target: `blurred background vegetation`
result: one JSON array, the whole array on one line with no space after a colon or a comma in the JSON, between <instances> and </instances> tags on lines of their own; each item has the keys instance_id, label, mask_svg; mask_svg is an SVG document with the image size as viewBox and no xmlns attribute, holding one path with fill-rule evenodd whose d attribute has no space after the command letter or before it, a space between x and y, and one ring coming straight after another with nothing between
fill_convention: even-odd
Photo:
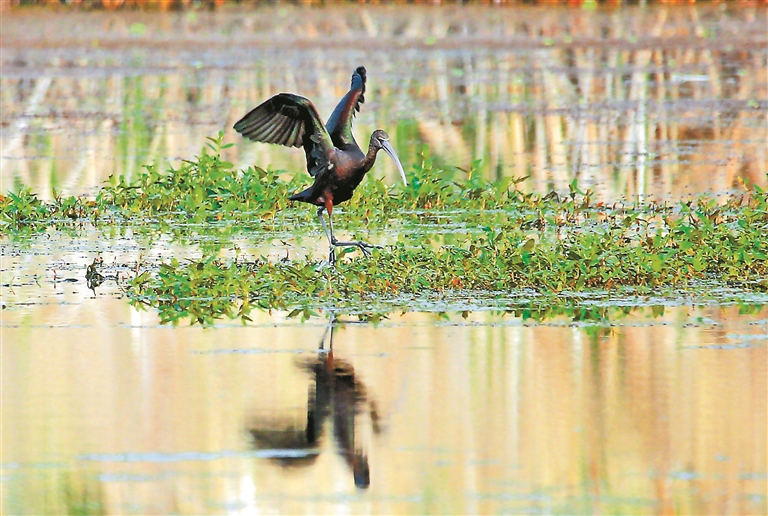
<instances>
[{"instance_id":1,"label":"blurred background vegetation","mask_svg":"<svg viewBox=\"0 0 768 516\"><path fill-rule=\"evenodd\" d=\"M354 126L360 138L381 127L388 131L407 170L420 161L424 147L441 167L475 167L488 179L529 176L522 187L529 191L566 193L572 180L594 191L599 201L640 196L683 198L703 191L729 195L743 191L744 184L767 187L768 37L764 7L745 8L743 3L635 6L618 8L460 7L342 5L311 9L285 3L275 6L169 11L23 7L2 18L2 75L0 79L0 184L6 192L28 186L48 200L56 193L80 195L101 184L111 175L133 180L147 163L179 163L197 153L207 137L225 129L227 142L236 143L223 154L238 168L255 165L295 172L304 170L304 154L283 147L246 142L230 128L243 114L268 97L284 90L311 98L323 116L328 115L349 86L351 70L364 63L370 72L366 103ZM385 160L372 171L375 177L397 173Z\"/></svg>"},{"instance_id":2,"label":"blurred background vegetation","mask_svg":"<svg viewBox=\"0 0 768 516\"><path fill-rule=\"evenodd\" d=\"M406 4L451 5L477 4L486 5L563 5L587 7L602 5L614 6L625 5L716 3L726 3L752 5L768 4L767 0L721 2L709 0L702 1L692 0L2 0L2 4L9 2L13 6L43 5L56 6L62 5L96 9L148 9L169 10L205 7L212 9L228 5L252 6L284 4L320 6L324 5L349 4Z\"/></svg>"}]
</instances>

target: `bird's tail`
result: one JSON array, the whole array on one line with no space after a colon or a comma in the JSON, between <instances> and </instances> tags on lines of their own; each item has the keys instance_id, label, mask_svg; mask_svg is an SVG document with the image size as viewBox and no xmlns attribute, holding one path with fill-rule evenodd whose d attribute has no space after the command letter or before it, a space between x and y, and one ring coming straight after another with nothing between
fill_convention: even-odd
<instances>
[{"instance_id":1,"label":"bird's tail","mask_svg":"<svg viewBox=\"0 0 768 516\"><path fill-rule=\"evenodd\" d=\"M299 201L303 202L312 203L311 198L311 188L308 188L303 191L293 195L289 197L289 200L294 201Z\"/></svg>"}]
</instances>

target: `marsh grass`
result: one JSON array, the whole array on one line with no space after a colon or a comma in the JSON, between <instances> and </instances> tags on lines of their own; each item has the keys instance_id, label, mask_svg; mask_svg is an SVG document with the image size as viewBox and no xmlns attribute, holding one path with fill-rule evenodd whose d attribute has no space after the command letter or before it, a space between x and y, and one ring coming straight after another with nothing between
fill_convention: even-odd
<instances>
[{"instance_id":1,"label":"marsh grass","mask_svg":"<svg viewBox=\"0 0 768 516\"><path fill-rule=\"evenodd\" d=\"M25 189L0 198L0 222L7 233L18 235L76 224L117 225L151 228L174 235L205 234L213 226L227 229L224 241L202 249L199 259L148 265L128 281L128 293L136 304L157 307L166 323L186 318L206 324L221 316L246 320L253 308L286 310L308 318L318 309L331 307L356 313L414 309L414 300L429 298L491 299L526 288L536 296L536 314L547 304L562 308L579 305L564 293L627 288L642 296L661 288L685 287L706 282L765 292L768 278L768 194L756 186L725 202L704 196L693 201L675 204L594 203L590 191L581 191L574 181L568 195L526 193L517 187L523 178L488 181L476 169L438 168L425 150L412 170L408 187L390 187L380 180L368 178L344 207L345 222L356 232L389 225L397 229L397 242L367 258L351 252L342 254L338 267L330 268L311 258L271 261L261 257L218 258L218 252L231 235L247 236L254 229L295 227L314 218L314 210L287 202L288 195L306 186L309 178L256 167L238 171L221 157L222 133L195 158L162 172L151 164L133 183L117 177L91 197L58 197L46 203ZM459 224L464 230L442 239L438 234L445 224Z\"/></svg>"}]
</instances>

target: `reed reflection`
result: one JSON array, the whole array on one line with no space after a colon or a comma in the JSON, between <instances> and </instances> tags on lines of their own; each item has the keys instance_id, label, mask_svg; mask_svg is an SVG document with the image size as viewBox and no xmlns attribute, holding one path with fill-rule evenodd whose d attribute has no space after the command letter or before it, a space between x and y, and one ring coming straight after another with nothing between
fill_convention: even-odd
<instances>
[{"instance_id":1,"label":"reed reflection","mask_svg":"<svg viewBox=\"0 0 768 516\"><path fill-rule=\"evenodd\" d=\"M370 465L362 441L365 426L362 418L367 415L370 419L372 432L377 435L381 433L381 424L376 402L370 397L364 384L356 375L354 368L349 362L335 357L333 347L333 338L338 320L332 317L319 343L317 356L311 359L299 360L296 365L311 376L308 397L308 405L305 425L301 426L265 418L257 421L249 430L255 449L282 451L272 460L286 468L312 466L320 455L322 443L328 433L332 434L336 452L341 456L353 474L354 484L359 488L367 488L370 484ZM326 350L325 343L327 339L329 344Z\"/></svg>"},{"instance_id":2,"label":"reed reflection","mask_svg":"<svg viewBox=\"0 0 768 516\"><path fill-rule=\"evenodd\" d=\"M321 113L333 108L347 82L350 67L365 64L376 83L375 102L355 123L359 135L387 126L407 169L426 144L441 165L465 167L480 159L479 171L491 178L528 176L527 189L539 191L566 190L571 180L594 189L598 201L628 196L679 196L708 191L724 193L745 182L764 186L766 163L766 49L753 43L765 39L766 30L758 9L670 9L662 6L640 10L595 11L459 10L428 10L410 6L369 19L364 11L350 8L338 13L337 26L327 27L327 11L296 10L264 26L261 13L198 16L209 34L229 33L232 40L208 40L206 52L198 55L167 44L165 37L190 29L162 16L144 19L150 35L138 50L117 42L110 48L83 49L88 45L44 47L46 39L34 40L43 50L28 51L28 32L55 33L58 27L93 23L84 17L49 28L43 20L23 34L4 34L5 64L2 79L2 188L30 185L46 198L56 192L83 193L113 175L133 178L147 162L186 159L198 153L206 137L231 126L253 102L282 91L299 92L313 99ZM238 167L254 164L301 171L304 159L286 149L239 146L228 149L224 156ZM265 42L279 34L280 47L255 47L249 42L255 26ZM381 40L405 39L413 50L382 52ZM341 33L354 37L354 44L324 47ZM116 35L88 25L93 37L108 41ZM358 49L374 45L377 50L362 61ZM387 165L382 168L395 179L397 170ZM308 25L313 49L307 51ZM708 36L727 36L727 44Z\"/></svg>"}]
</instances>

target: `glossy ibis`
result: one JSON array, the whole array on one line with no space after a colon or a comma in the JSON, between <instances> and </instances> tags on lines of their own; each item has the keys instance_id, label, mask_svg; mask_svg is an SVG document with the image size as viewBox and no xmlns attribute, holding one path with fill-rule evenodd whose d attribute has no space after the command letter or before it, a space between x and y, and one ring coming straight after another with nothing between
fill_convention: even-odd
<instances>
[{"instance_id":1,"label":"glossy ibis","mask_svg":"<svg viewBox=\"0 0 768 516\"><path fill-rule=\"evenodd\" d=\"M355 140L352 131L352 119L363 103L366 83L366 69L360 65L353 73L349 92L341 99L325 125L314 106L307 98L288 93L280 93L267 100L252 110L233 126L236 131L253 141L278 144L290 147L304 147L308 172L314 179L313 185L301 192L291 196L290 200L305 202L318 206L317 213L330 244L329 264L335 264L335 247L357 247L368 256L371 248L378 247L363 241L338 241L333 233L332 212L333 206L349 200L367 172L373 167L378 151L382 149L394 160L405 184L407 185L405 173L385 131L378 129L371 136L368 150L365 154ZM323 217L324 210L328 215L328 226Z\"/></svg>"}]
</instances>

